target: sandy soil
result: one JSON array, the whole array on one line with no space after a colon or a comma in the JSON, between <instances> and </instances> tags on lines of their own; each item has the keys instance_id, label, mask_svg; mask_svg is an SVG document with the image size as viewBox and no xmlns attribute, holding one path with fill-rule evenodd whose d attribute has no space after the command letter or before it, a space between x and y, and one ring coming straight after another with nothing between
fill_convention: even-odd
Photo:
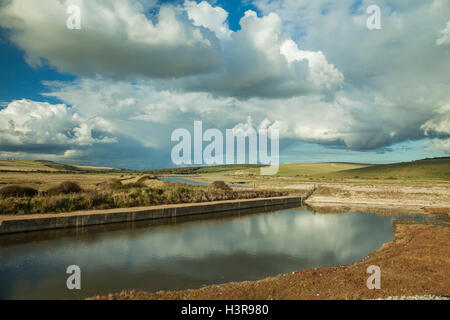
<instances>
[{"instance_id":1,"label":"sandy soil","mask_svg":"<svg viewBox=\"0 0 450 320\"><path fill-rule=\"evenodd\" d=\"M198 289L172 292L168 291L162 291L154 293L127 291L103 297L98 297L94 299L263 299L373 299L397 296L424 296L428 295L446 297L450 297L450 247L448 243L450 239L449 215L443 215L438 222L430 222L423 224L413 224L411 220L404 219L397 221L395 225L395 241L386 244L381 248L359 263L349 265L306 270L277 276L253 282L228 283L220 285L208 286ZM369 290L365 284L369 276L366 272L367 266L376 265L381 267L381 290Z\"/></svg>"},{"instance_id":2,"label":"sandy soil","mask_svg":"<svg viewBox=\"0 0 450 320\"><path fill-rule=\"evenodd\" d=\"M366 205L375 207L398 208L405 207L419 209L421 213L436 212L436 208L440 208L439 212L450 212L450 181L442 180L374 180L360 179L341 181L341 182L330 179L312 181L300 180L294 177L246 176L238 177L236 173L232 174L216 173L218 174L210 174L196 175L195 179L200 181L209 182L216 180L223 180L231 184L241 183L251 188L254 186L259 189L278 189L291 190L305 193L312 189L316 185L318 188L307 202L312 205Z\"/></svg>"},{"instance_id":3,"label":"sandy soil","mask_svg":"<svg viewBox=\"0 0 450 320\"><path fill-rule=\"evenodd\" d=\"M336 204L359 205L364 205L376 207L395 207L399 208L418 209L424 213L430 212L435 213L450 213L450 189L446 187L427 186L429 187L390 185L344 185L334 184L332 185L321 185L307 201L308 204L315 205L332 205Z\"/></svg>"}]
</instances>

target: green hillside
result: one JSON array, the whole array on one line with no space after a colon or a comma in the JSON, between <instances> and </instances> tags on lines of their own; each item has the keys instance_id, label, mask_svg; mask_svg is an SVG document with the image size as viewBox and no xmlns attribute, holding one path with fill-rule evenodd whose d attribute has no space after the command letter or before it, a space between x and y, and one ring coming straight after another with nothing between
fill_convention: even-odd
<instances>
[{"instance_id":1,"label":"green hillside","mask_svg":"<svg viewBox=\"0 0 450 320\"><path fill-rule=\"evenodd\" d=\"M340 178L361 179L400 180L415 179L435 179L450 180L450 157L448 158L443 158L425 159L416 161L390 164L375 165L351 163L309 163L287 164L281 164L277 176L284 177L311 178ZM248 169L254 174L258 174L260 169Z\"/></svg>"},{"instance_id":2,"label":"green hillside","mask_svg":"<svg viewBox=\"0 0 450 320\"><path fill-rule=\"evenodd\" d=\"M120 169L82 165L61 163L45 160L0 160L0 171L10 171L33 172L93 172L116 171Z\"/></svg>"},{"instance_id":3,"label":"green hillside","mask_svg":"<svg viewBox=\"0 0 450 320\"><path fill-rule=\"evenodd\" d=\"M277 176L285 176L308 177L321 176L330 174L341 171L361 168L368 167L364 164L346 163L298 163L294 164L281 164Z\"/></svg>"},{"instance_id":4,"label":"green hillside","mask_svg":"<svg viewBox=\"0 0 450 320\"><path fill-rule=\"evenodd\" d=\"M332 173L332 174L328 176L338 177L370 178L371 179L437 179L450 180L450 157L444 158L425 159L416 161L379 165L373 165L362 168L341 171Z\"/></svg>"}]
</instances>

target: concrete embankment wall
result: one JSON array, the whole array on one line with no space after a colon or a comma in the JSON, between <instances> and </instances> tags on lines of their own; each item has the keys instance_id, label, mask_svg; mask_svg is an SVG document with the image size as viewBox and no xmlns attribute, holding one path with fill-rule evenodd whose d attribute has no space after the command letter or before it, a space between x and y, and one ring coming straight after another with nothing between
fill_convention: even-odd
<instances>
[{"instance_id":1,"label":"concrete embankment wall","mask_svg":"<svg viewBox=\"0 0 450 320\"><path fill-rule=\"evenodd\" d=\"M0 235L5 234L53 229L81 227L114 223L130 222L166 218L206 214L234 210L238 210L281 205L291 205L296 204L301 205L304 199L301 197L288 196L286 197L281 197L239 200L221 201L205 203L185 204L169 205L146 207L112 209L108 210L98 210L56 214L0 217Z\"/></svg>"}]
</instances>

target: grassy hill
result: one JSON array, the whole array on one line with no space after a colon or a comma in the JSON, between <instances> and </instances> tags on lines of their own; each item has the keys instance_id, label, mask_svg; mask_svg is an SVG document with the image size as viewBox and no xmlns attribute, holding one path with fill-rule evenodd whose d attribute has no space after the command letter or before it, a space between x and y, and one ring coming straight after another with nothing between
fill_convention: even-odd
<instances>
[{"instance_id":1,"label":"grassy hill","mask_svg":"<svg viewBox=\"0 0 450 320\"><path fill-rule=\"evenodd\" d=\"M224 172L241 170L245 170L251 168L259 168L263 165L243 164L235 164L233 165L222 165L212 166L194 167L174 168L160 169L139 171L139 172L149 174L159 175L160 174L174 174L179 175L200 174L219 173Z\"/></svg>"},{"instance_id":2,"label":"grassy hill","mask_svg":"<svg viewBox=\"0 0 450 320\"><path fill-rule=\"evenodd\" d=\"M435 179L450 180L450 157L448 158L444 158L426 159L415 161L390 164L365 166L367 167L346 170L332 173L332 174L328 176L340 177L367 178L372 179L399 179L403 180L414 179Z\"/></svg>"},{"instance_id":3,"label":"grassy hill","mask_svg":"<svg viewBox=\"0 0 450 320\"><path fill-rule=\"evenodd\" d=\"M416 161L390 164L373 165L369 164L345 163L309 163L287 164L281 164L277 176L284 177L311 178L339 178L362 179L398 180L419 179L435 179L450 180L450 157L448 158L443 158L425 159ZM248 169L251 173L258 174L257 169Z\"/></svg>"},{"instance_id":4,"label":"grassy hill","mask_svg":"<svg viewBox=\"0 0 450 320\"><path fill-rule=\"evenodd\" d=\"M122 169L116 169L104 167L100 167L84 165L72 164L60 163L51 161L43 160L0 160L0 171L10 171L33 172L55 172L53 173L62 172L105 172L121 170Z\"/></svg>"},{"instance_id":5,"label":"grassy hill","mask_svg":"<svg viewBox=\"0 0 450 320\"><path fill-rule=\"evenodd\" d=\"M365 164L345 163L296 163L294 164L281 164L278 172L277 176L298 177L310 177L323 176L342 171L361 168L369 166ZM256 174L260 172L252 168L252 172Z\"/></svg>"},{"instance_id":6,"label":"grassy hill","mask_svg":"<svg viewBox=\"0 0 450 320\"><path fill-rule=\"evenodd\" d=\"M339 178L354 179L406 180L435 179L450 180L450 157L445 158L437 158L390 164L375 165L352 163L305 163L281 164L277 176L282 177L333 179ZM153 174L157 175L162 174L215 174L226 173L232 171L240 171L249 172L259 176L260 169L260 165L231 165L166 169L138 171L84 165L61 163L43 160L0 160L0 172L7 172L11 171L28 172L69 173L116 173Z\"/></svg>"}]
</instances>

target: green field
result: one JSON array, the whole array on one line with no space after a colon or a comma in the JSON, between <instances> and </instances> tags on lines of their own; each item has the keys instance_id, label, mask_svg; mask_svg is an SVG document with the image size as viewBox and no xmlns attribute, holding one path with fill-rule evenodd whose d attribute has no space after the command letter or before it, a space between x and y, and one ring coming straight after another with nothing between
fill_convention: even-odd
<instances>
[{"instance_id":1,"label":"green field","mask_svg":"<svg viewBox=\"0 0 450 320\"><path fill-rule=\"evenodd\" d=\"M376 165L352 163L301 163L281 164L278 173L274 177L292 177L301 179L305 178L309 179L313 178L322 179L369 179L392 180L420 180L433 179L450 180L450 157L442 158L426 159L409 162ZM138 174L152 174L156 175L165 174L191 175L195 174L208 175L233 174L233 172L245 172L255 175L259 175L260 169L258 165L240 165L178 168L140 171L118 169L72 164L59 163L50 161L40 160L33 161L29 160L0 160L0 171L6 172L11 171L27 172L32 171L53 173L115 173Z\"/></svg>"},{"instance_id":2,"label":"green field","mask_svg":"<svg viewBox=\"0 0 450 320\"><path fill-rule=\"evenodd\" d=\"M332 178L330 179L341 178L359 179L402 180L439 179L446 180L450 180L450 158L437 158L433 159L425 159L416 161L390 164L372 165L368 164L346 163L309 163L287 164L281 164L278 173L275 177L320 178ZM252 168L247 171L254 174L259 174L259 169Z\"/></svg>"},{"instance_id":3,"label":"green field","mask_svg":"<svg viewBox=\"0 0 450 320\"><path fill-rule=\"evenodd\" d=\"M278 172L276 176L293 177L311 177L328 175L334 173L354 169L367 167L368 165L363 164L347 163L295 163L293 164L281 164ZM249 171L255 174L259 174L259 169L250 169Z\"/></svg>"},{"instance_id":4,"label":"green field","mask_svg":"<svg viewBox=\"0 0 450 320\"><path fill-rule=\"evenodd\" d=\"M404 180L413 179L411 180L426 179L435 179L450 180L450 158L437 158L435 159L427 159L409 162L380 165L374 165L362 168L360 168L335 172L329 175L331 177L348 177L359 178L393 180L397 179Z\"/></svg>"},{"instance_id":5,"label":"green field","mask_svg":"<svg viewBox=\"0 0 450 320\"><path fill-rule=\"evenodd\" d=\"M0 160L0 171L30 171L53 172L84 172L115 171L119 171L122 169L116 169L110 168L75 164L61 163L45 160Z\"/></svg>"}]
</instances>

